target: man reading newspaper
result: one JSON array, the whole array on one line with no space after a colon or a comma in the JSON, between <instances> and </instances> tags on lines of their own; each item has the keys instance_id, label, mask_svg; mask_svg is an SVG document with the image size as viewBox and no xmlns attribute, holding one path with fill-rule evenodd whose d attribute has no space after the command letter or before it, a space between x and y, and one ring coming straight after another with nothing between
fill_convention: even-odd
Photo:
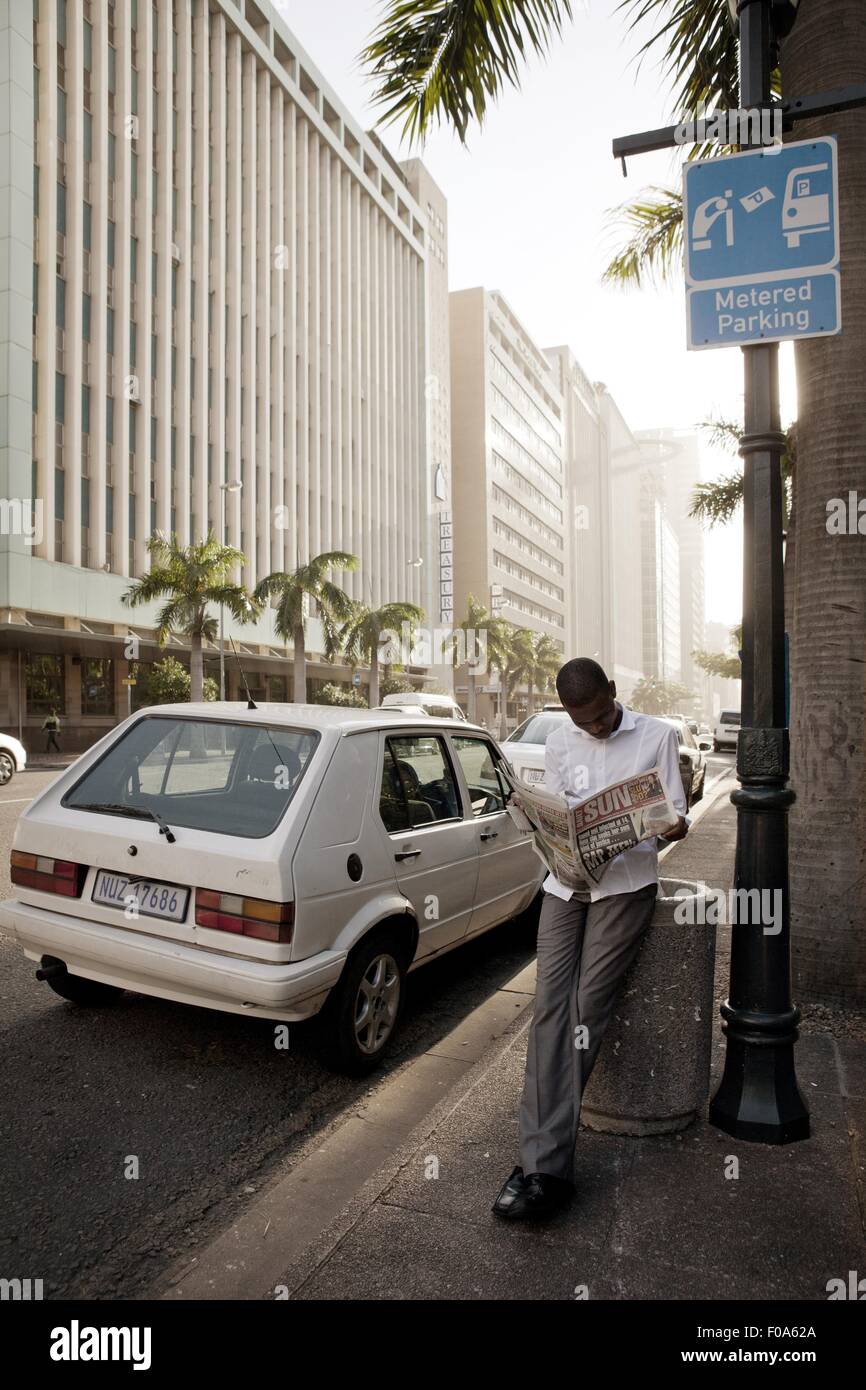
<instances>
[{"instance_id":1,"label":"man reading newspaper","mask_svg":"<svg viewBox=\"0 0 866 1390\"><path fill-rule=\"evenodd\" d=\"M619 987L652 917L657 893L658 842L654 836L625 849L605 866L597 881L576 889L548 873L538 927L536 1000L529 1036L524 1087L519 1113L519 1162L493 1203L494 1213L511 1219L536 1218L561 1207L573 1195L573 1157L583 1091L591 1074ZM679 742L676 730L663 720L629 710L616 700L616 686L594 660L579 657L566 663L556 675L557 694L571 719L550 735L545 750L545 791L563 795L569 807L583 803L609 785L658 768L677 821L665 834L666 841L680 839L687 833L688 815L679 768Z\"/></svg>"}]
</instances>

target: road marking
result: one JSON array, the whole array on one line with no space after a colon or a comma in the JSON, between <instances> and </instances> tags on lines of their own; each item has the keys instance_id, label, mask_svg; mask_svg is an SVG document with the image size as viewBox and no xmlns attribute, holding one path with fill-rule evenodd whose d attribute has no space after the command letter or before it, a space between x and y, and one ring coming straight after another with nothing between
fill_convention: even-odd
<instances>
[{"instance_id":1,"label":"road marking","mask_svg":"<svg viewBox=\"0 0 866 1390\"><path fill-rule=\"evenodd\" d=\"M0 805L5 804L12 804L20 802L28 802L33 800L35 798L12 798L10 799L0 800Z\"/></svg>"}]
</instances>

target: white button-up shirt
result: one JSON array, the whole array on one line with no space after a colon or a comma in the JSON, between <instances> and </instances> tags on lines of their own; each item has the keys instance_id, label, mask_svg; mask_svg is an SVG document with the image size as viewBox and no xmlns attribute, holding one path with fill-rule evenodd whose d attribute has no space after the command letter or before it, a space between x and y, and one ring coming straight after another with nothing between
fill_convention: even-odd
<instances>
[{"instance_id":1,"label":"white button-up shirt","mask_svg":"<svg viewBox=\"0 0 866 1390\"><path fill-rule=\"evenodd\" d=\"M619 726L607 739L598 739L578 728L569 718L551 734L546 743L544 790L563 795L571 808L613 783L658 766L667 792L676 811L688 821L687 808L679 766L679 738L676 729L662 720L624 708ZM599 884L590 886L590 901L634 890L658 881L658 841L653 837L638 844L614 858L605 870ZM542 886L545 891L568 900L573 891L549 873Z\"/></svg>"}]
</instances>

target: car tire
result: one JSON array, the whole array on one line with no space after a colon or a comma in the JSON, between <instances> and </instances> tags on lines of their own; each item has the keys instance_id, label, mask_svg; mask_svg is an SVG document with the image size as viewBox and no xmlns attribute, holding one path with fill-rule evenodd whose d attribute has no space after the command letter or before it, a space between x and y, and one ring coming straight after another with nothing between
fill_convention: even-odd
<instances>
[{"instance_id":1,"label":"car tire","mask_svg":"<svg viewBox=\"0 0 866 1390\"><path fill-rule=\"evenodd\" d=\"M340 979L333 988L317 1018L320 1043L319 1050L330 1069L351 1076L366 1076L378 1067L392 1044L403 1010L409 961L407 945L395 929L376 930L363 939L349 956ZM377 1001L378 1027L372 1020L364 1024L364 1009ZM375 1050L369 1050L373 1043L372 1028L376 1031Z\"/></svg>"},{"instance_id":2,"label":"car tire","mask_svg":"<svg viewBox=\"0 0 866 1390\"><path fill-rule=\"evenodd\" d=\"M52 990L62 998L83 1007L106 1007L117 1003L125 991L121 988L87 978L74 975L65 969L49 976L47 982ZM42 964L44 968L60 963L48 958L43 958Z\"/></svg>"},{"instance_id":3,"label":"car tire","mask_svg":"<svg viewBox=\"0 0 866 1390\"><path fill-rule=\"evenodd\" d=\"M15 761L11 754L3 750L0 754L0 786L5 785L11 781L16 770Z\"/></svg>"}]
</instances>

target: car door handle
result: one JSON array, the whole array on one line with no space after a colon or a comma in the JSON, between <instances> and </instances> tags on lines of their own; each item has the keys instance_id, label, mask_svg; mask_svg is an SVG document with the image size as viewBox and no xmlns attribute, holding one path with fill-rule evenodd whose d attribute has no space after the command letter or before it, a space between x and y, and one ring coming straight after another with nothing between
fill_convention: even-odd
<instances>
[{"instance_id":1,"label":"car door handle","mask_svg":"<svg viewBox=\"0 0 866 1390\"><path fill-rule=\"evenodd\" d=\"M395 853L395 860L400 861L420 855L421 852L418 848L413 850L408 850Z\"/></svg>"},{"instance_id":2,"label":"car door handle","mask_svg":"<svg viewBox=\"0 0 866 1390\"><path fill-rule=\"evenodd\" d=\"M487 840L495 838L498 836L498 831L491 830L489 831L485 831L480 834L480 840Z\"/></svg>"}]
</instances>

